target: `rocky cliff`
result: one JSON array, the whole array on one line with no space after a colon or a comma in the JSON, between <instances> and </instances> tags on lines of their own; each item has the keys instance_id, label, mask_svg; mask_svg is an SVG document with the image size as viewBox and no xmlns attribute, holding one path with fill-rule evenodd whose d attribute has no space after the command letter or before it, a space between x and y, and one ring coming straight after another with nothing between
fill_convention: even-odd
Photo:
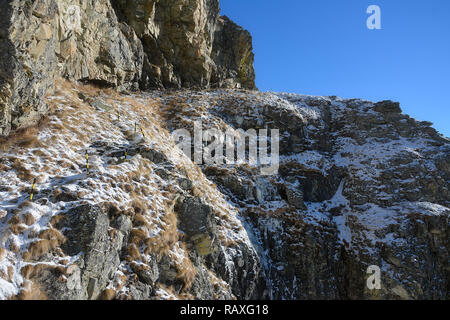
<instances>
[{"instance_id":1,"label":"rocky cliff","mask_svg":"<svg viewBox=\"0 0 450 320\"><path fill-rule=\"evenodd\" d=\"M419 122L402 113L399 103L254 91L253 56L250 35L226 17L219 17L218 1L143 0L87 1L5 1L0 4L0 123L3 136L13 129L25 128L0 140L0 299L448 299L450 141L435 131L428 122ZM194 127L238 135L247 130L279 129L279 162L275 171L269 172L261 162L198 163L194 155L182 151L176 138L180 130L194 134ZM370 287L372 271L378 269L380 287ZM190 88L190 90L166 90L167 88Z\"/></svg>"},{"instance_id":2,"label":"rocky cliff","mask_svg":"<svg viewBox=\"0 0 450 320\"><path fill-rule=\"evenodd\" d=\"M71 80L79 80L122 89L176 88L242 87L251 89L255 87L253 64L252 42L250 34L226 18L219 18L219 0L162 1L156 0L39 0L35 1L9 0L0 3L0 59L0 135L7 135L13 130L26 127L36 123L47 110L42 98L51 91L56 75Z\"/></svg>"}]
</instances>

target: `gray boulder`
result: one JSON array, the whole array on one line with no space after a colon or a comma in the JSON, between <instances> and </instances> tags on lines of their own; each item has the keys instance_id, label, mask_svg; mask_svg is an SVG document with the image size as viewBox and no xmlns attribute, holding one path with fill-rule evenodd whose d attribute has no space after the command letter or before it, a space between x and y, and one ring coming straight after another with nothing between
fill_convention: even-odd
<instances>
[{"instance_id":1,"label":"gray boulder","mask_svg":"<svg viewBox=\"0 0 450 320\"><path fill-rule=\"evenodd\" d=\"M37 280L40 285L46 289L47 296L51 299L98 299L117 270L120 263L120 253L125 239L130 231L131 223L127 217L117 219L115 226L119 229L114 238L109 236L110 221L107 214L98 206L93 206L87 204L69 210L61 221L54 225L62 231L67 240L61 247L64 253L71 256L79 255L79 259L65 269L66 282L58 281L58 273L54 271L44 272Z\"/></svg>"}]
</instances>

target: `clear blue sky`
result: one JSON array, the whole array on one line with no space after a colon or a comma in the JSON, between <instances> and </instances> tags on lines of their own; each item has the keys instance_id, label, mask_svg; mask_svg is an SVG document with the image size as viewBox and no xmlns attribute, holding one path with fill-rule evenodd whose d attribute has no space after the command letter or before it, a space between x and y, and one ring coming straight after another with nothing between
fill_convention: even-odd
<instances>
[{"instance_id":1,"label":"clear blue sky","mask_svg":"<svg viewBox=\"0 0 450 320\"><path fill-rule=\"evenodd\" d=\"M431 121L438 130L450 138L450 0L250 0L221 0L222 14L226 15L252 33L255 56L256 82L261 91L280 91L316 95L335 95L347 98L362 98L374 101L388 99L401 102L403 111L417 119ZM381 7L382 30L368 30L365 22L369 16L366 12L367 7L373 4Z\"/></svg>"}]
</instances>

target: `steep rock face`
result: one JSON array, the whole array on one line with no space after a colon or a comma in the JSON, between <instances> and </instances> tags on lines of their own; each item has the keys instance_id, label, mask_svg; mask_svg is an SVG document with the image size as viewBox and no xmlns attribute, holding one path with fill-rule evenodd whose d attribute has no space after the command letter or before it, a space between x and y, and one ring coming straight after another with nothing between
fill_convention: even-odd
<instances>
[{"instance_id":1,"label":"steep rock face","mask_svg":"<svg viewBox=\"0 0 450 320\"><path fill-rule=\"evenodd\" d=\"M116 5L128 24L133 28L142 40L148 60L149 69L143 83L144 87L157 85L167 87L208 87L214 63L211 59L211 54L215 24L219 10L218 0L211 1L197 0L182 1L178 0L162 1L157 0L145 1L123 0L116 1Z\"/></svg>"},{"instance_id":2,"label":"steep rock face","mask_svg":"<svg viewBox=\"0 0 450 320\"><path fill-rule=\"evenodd\" d=\"M55 42L51 33L54 27L51 23L57 15L57 7L55 1L48 1L39 6L40 16L35 16L31 2L15 1L2 1L0 5L0 55L1 59L0 66L0 135L8 135L10 130L29 125L37 121L46 110L46 106L41 101L42 97L52 85L52 79L56 72L55 68L57 60L54 50ZM49 24L43 23L43 19Z\"/></svg>"},{"instance_id":3,"label":"steep rock face","mask_svg":"<svg viewBox=\"0 0 450 320\"><path fill-rule=\"evenodd\" d=\"M2 45L0 49L2 60L0 68L0 135L7 135L12 130L28 126L37 122L46 111L42 98L53 86L55 75L62 75L71 80L88 80L111 86L130 86L140 78L143 62L143 49L134 32L125 26L120 26L108 0L93 1L65 0L49 0L27 1L7 0L0 3L1 19L0 29Z\"/></svg>"},{"instance_id":4,"label":"steep rock face","mask_svg":"<svg viewBox=\"0 0 450 320\"><path fill-rule=\"evenodd\" d=\"M137 82L140 78L143 62L143 52L141 44L134 33L127 26L119 25L115 13L108 0L93 1L57 0L59 11L59 47L55 49L63 66L62 75L70 80L86 80L99 82L111 86L129 85Z\"/></svg>"},{"instance_id":5,"label":"steep rock face","mask_svg":"<svg viewBox=\"0 0 450 320\"><path fill-rule=\"evenodd\" d=\"M147 60L141 87L170 87L181 88L234 87L255 88L253 63L252 42L250 34L225 17L219 18L219 0L191 0L187 1L175 0L166 1L152 0L118 0L113 2L121 18L134 29L144 45Z\"/></svg>"},{"instance_id":6,"label":"steep rock face","mask_svg":"<svg viewBox=\"0 0 450 320\"><path fill-rule=\"evenodd\" d=\"M216 65L212 75L211 83L213 87L217 87L234 88L239 87L252 89L255 88L255 74L253 66L254 58L252 43L252 39L250 33L234 23L226 15L219 18L216 28L214 39L212 57Z\"/></svg>"},{"instance_id":7,"label":"steep rock face","mask_svg":"<svg viewBox=\"0 0 450 320\"><path fill-rule=\"evenodd\" d=\"M8 135L13 130L35 124L48 110L42 99L53 87L55 76L62 76L70 80L81 80L122 89L137 89L139 84L142 89L159 87L182 88L236 87L255 88L254 78L252 46L250 34L227 19L219 19L219 0L160 1L154 0L87 0L49 0L29 1L10 0L1 2L0 49L1 62L0 69L0 136Z\"/></svg>"}]
</instances>

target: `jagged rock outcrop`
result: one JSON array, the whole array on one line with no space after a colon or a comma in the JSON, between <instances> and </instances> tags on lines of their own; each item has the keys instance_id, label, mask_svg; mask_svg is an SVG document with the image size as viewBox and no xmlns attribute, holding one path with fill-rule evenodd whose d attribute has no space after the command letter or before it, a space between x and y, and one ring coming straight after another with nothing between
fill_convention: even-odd
<instances>
[{"instance_id":1,"label":"jagged rock outcrop","mask_svg":"<svg viewBox=\"0 0 450 320\"><path fill-rule=\"evenodd\" d=\"M166 87L208 87L214 65L211 55L215 27L219 11L219 0L194 0L184 1L176 0L164 1L154 0L146 1L120 0L115 3L125 22L131 26L142 40L145 49L148 67L142 83L144 87L158 85Z\"/></svg>"},{"instance_id":2,"label":"jagged rock outcrop","mask_svg":"<svg viewBox=\"0 0 450 320\"><path fill-rule=\"evenodd\" d=\"M216 27L213 46L212 57L216 65L211 78L212 87L219 87L234 88L239 87L251 89L255 87L255 72L253 67L254 57L252 43L252 38L249 32L236 24L227 17L223 16L218 19Z\"/></svg>"},{"instance_id":3,"label":"jagged rock outcrop","mask_svg":"<svg viewBox=\"0 0 450 320\"><path fill-rule=\"evenodd\" d=\"M7 135L13 130L35 124L48 109L41 98L53 88L55 76L62 76L70 80L81 80L123 89L165 87L183 88L235 87L255 88L251 35L227 19L219 19L219 0L162 1L114 0L47 0L29 1L9 0L1 2L0 49L0 135Z\"/></svg>"},{"instance_id":4,"label":"jagged rock outcrop","mask_svg":"<svg viewBox=\"0 0 450 320\"><path fill-rule=\"evenodd\" d=\"M114 11L108 0L87 1L57 0L59 17L58 40L56 50L59 60L62 65L62 76L70 80L86 80L110 86L130 86L137 83L141 75L143 63L143 51L141 43L132 30L126 26L119 24Z\"/></svg>"},{"instance_id":5,"label":"jagged rock outcrop","mask_svg":"<svg viewBox=\"0 0 450 320\"><path fill-rule=\"evenodd\" d=\"M35 15L31 2L15 1L2 1L0 5L0 119L0 135L7 135L11 130L30 125L36 122L46 111L46 105L42 103L43 96L52 86L53 78L56 72L56 57L54 49L55 42L51 33L53 26L42 21L54 21L57 14L56 2L48 1L39 6L39 14Z\"/></svg>"},{"instance_id":6,"label":"jagged rock outcrop","mask_svg":"<svg viewBox=\"0 0 450 320\"><path fill-rule=\"evenodd\" d=\"M119 266L121 251L131 229L131 222L128 217L120 216L116 220L111 219L103 209L98 206L86 204L70 209L54 227L61 230L67 239L61 248L65 254L79 257L76 263L64 268L47 270L38 276L38 281L49 299L64 299L75 300L98 299Z\"/></svg>"},{"instance_id":7,"label":"jagged rock outcrop","mask_svg":"<svg viewBox=\"0 0 450 320\"><path fill-rule=\"evenodd\" d=\"M118 0L113 2L122 20L132 27L142 41L146 55L146 64L145 73L142 80L142 88L158 86L165 87L188 88L223 87L233 88L240 87L251 89L255 87L255 78L253 66L252 39L249 33L235 24L226 17L219 17L219 0L191 0L187 1L175 0L166 1L152 0L137 1L133 0Z\"/></svg>"}]
</instances>

